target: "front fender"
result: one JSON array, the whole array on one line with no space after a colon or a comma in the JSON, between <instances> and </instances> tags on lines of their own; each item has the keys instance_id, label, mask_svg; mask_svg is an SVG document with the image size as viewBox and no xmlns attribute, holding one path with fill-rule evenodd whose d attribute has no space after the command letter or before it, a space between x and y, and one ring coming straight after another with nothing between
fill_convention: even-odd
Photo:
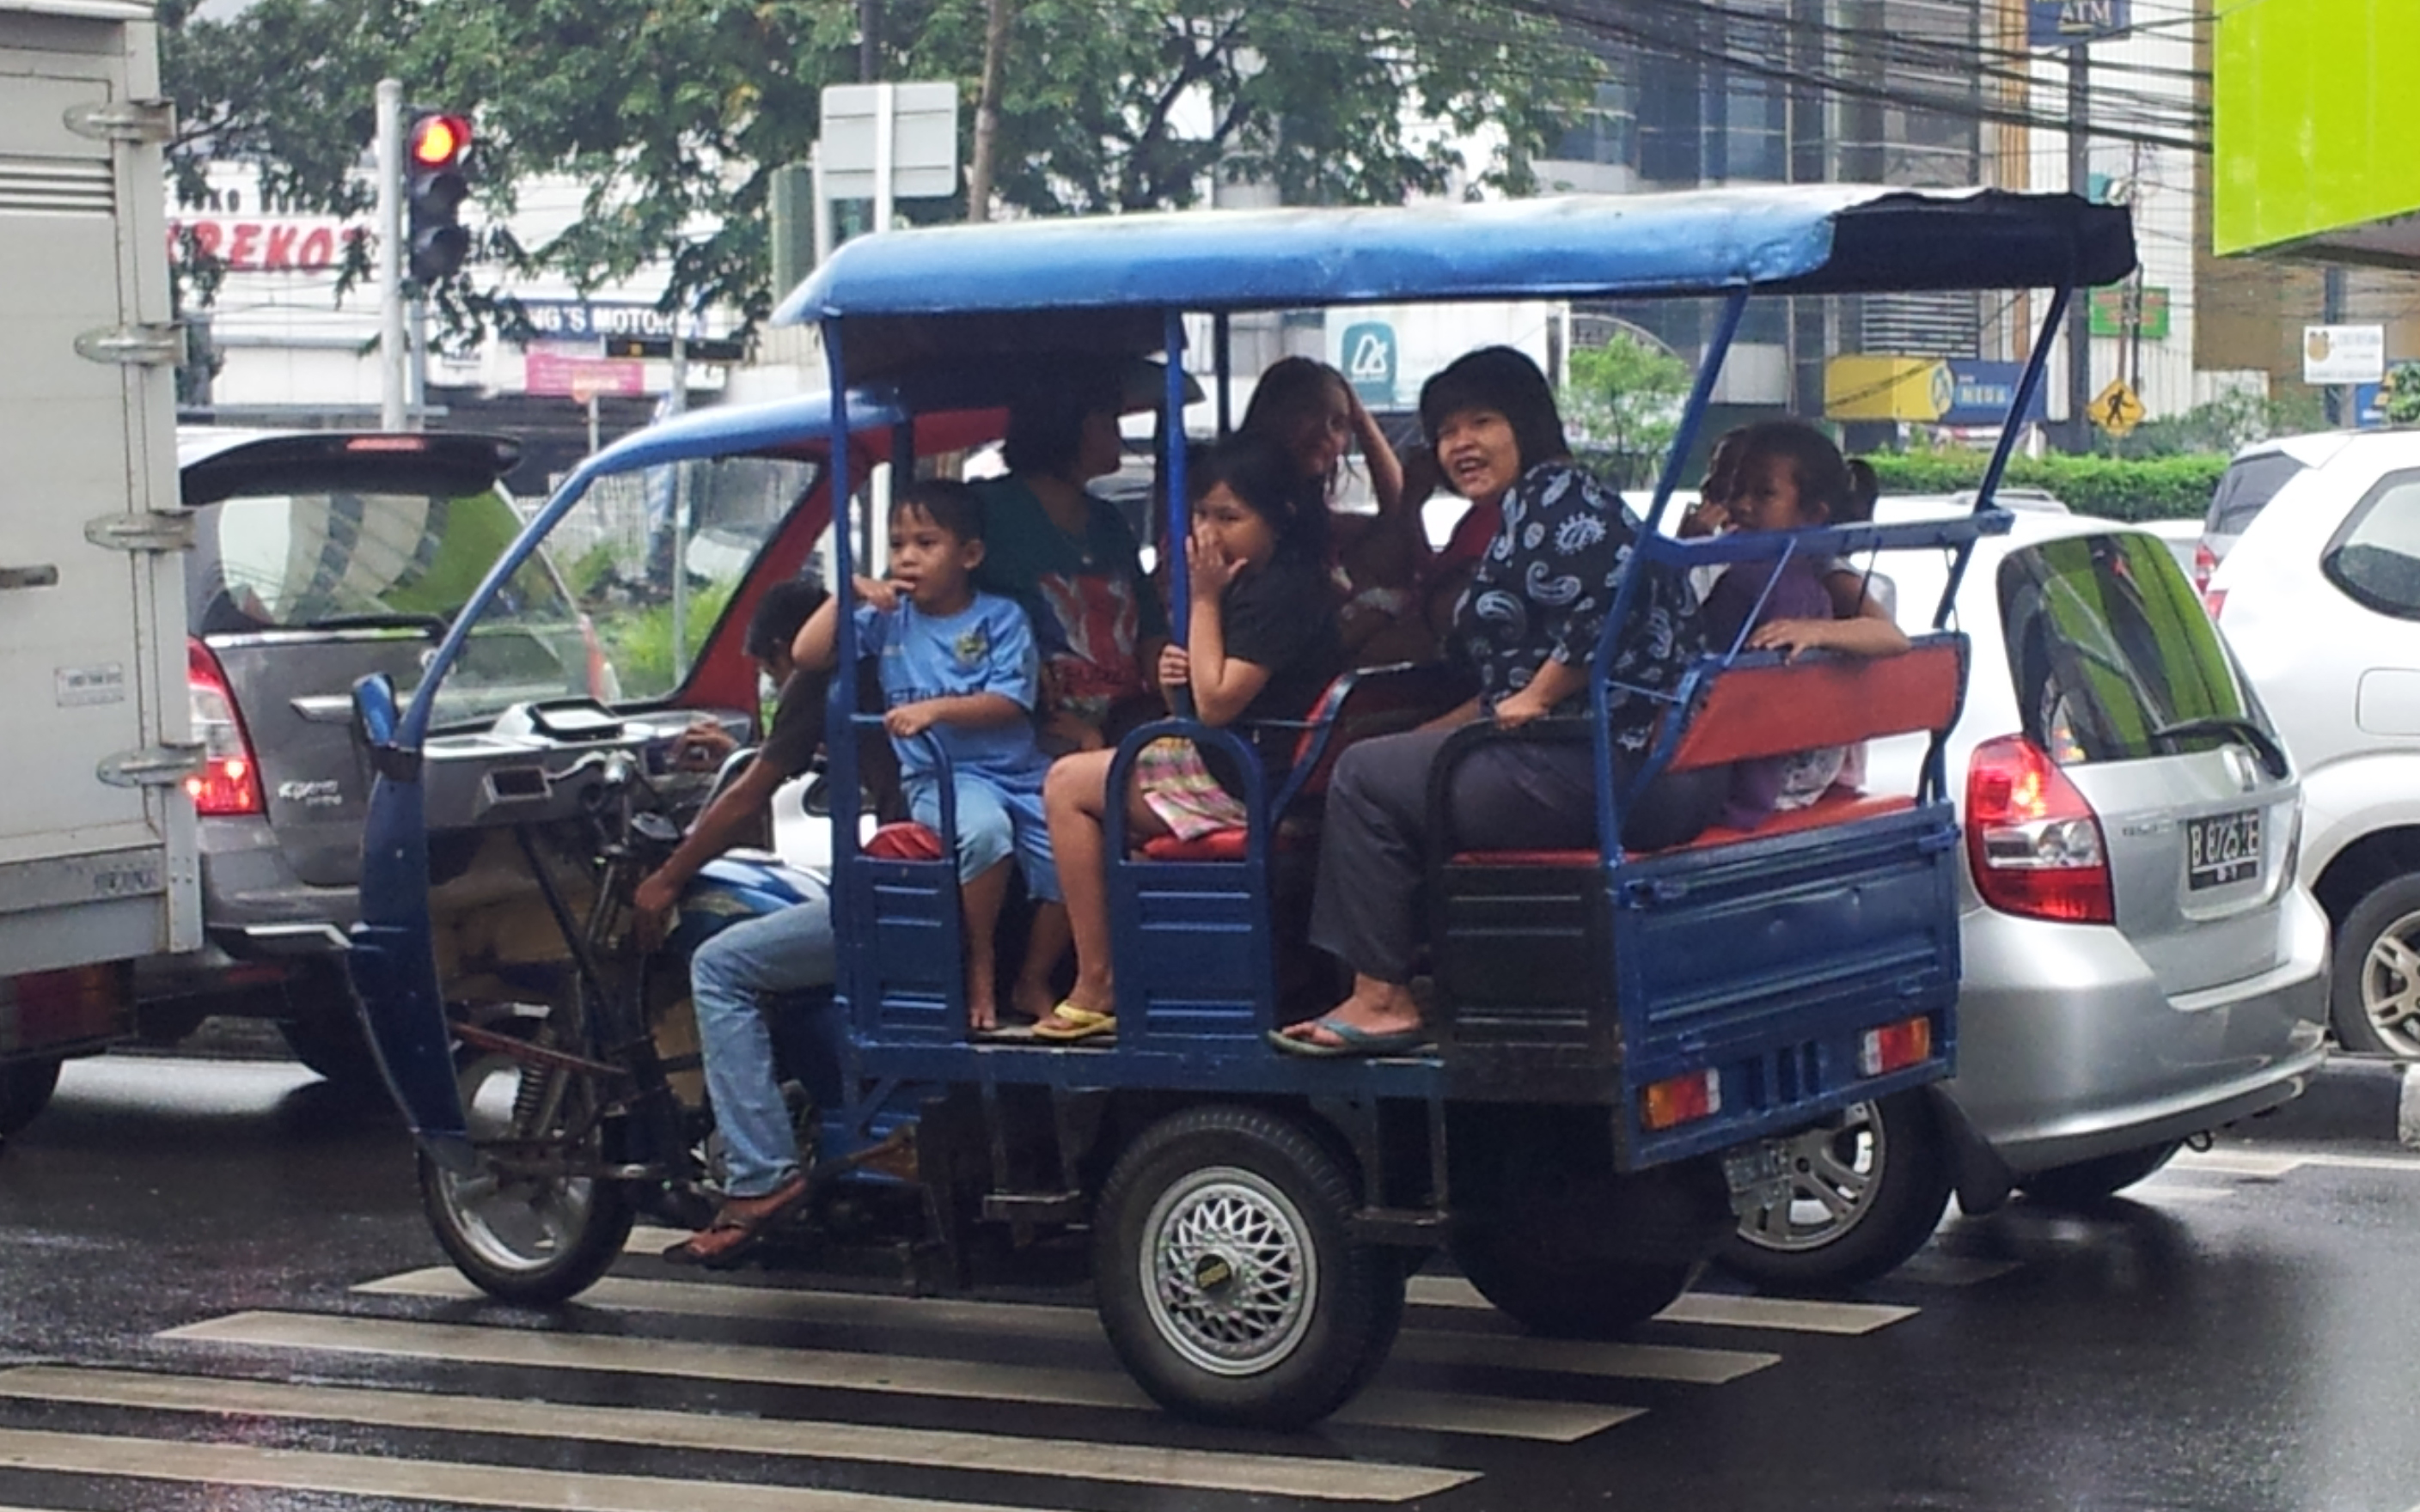
<instances>
[{"instance_id":1,"label":"front fender","mask_svg":"<svg viewBox=\"0 0 2420 1512\"><path fill-rule=\"evenodd\" d=\"M466 1124L433 950L423 787L418 779L381 773L374 783L365 834L361 891L362 921L353 927L349 963L364 1024L388 1083L416 1138L434 1157L451 1165L468 1163Z\"/></svg>"},{"instance_id":2,"label":"front fender","mask_svg":"<svg viewBox=\"0 0 2420 1512\"><path fill-rule=\"evenodd\" d=\"M2372 833L2396 828L2420 828L2420 748L2391 748L2325 764L2303 773L2304 828L2297 866L2304 884L2315 887L2341 852Z\"/></svg>"}]
</instances>

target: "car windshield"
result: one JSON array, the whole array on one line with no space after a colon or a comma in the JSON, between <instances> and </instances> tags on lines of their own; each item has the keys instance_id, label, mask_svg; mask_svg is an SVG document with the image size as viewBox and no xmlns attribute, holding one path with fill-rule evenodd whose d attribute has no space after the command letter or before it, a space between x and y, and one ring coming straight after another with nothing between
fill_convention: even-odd
<instances>
[{"instance_id":1,"label":"car windshield","mask_svg":"<svg viewBox=\"0 0 2420 1512\"><path fill-rule=\"evenodd\" d=\"M2115 532L2064 538L2012 551L2001 564L1998 584L2007 651L2025 734L2061 764L2129 760L2215 747L2231 739L2227 726L2250 723L2267 732L2269 722L2234 668L2211 621L2164 543L2145 533Z\"/></svg>"},{"instance_id":2,"label":"car windshield","mask_svg":"<svg viewBox=\"0 0 2420 1512\"><path fill-rule=\"evenodd\" d=\"M2239 536L2287 483L2306 469L2304 463L2282 451L2242 458L2228 466L2218 484L2205 523L2206 533Z\"/></svg>"}]
</instances>

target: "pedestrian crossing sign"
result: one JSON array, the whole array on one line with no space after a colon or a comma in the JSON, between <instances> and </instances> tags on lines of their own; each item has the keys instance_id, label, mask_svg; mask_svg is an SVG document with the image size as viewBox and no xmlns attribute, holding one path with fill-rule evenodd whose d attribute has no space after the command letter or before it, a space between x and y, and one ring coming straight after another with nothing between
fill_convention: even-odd
<instances>
[{"instance_id":1,"label":"pedestrian crossing sign","mask_svg":"<svg viewBox=\"0 0 2420 1512\"><path fill-rule=\"evenodd\" d=\"M2113 437L2121 437L2129 433L2147 418L2147 409L2128 382L2115 378L2096 395L2089 405L2089 417L2094 424Z\"/></svg>"}]
</instances>

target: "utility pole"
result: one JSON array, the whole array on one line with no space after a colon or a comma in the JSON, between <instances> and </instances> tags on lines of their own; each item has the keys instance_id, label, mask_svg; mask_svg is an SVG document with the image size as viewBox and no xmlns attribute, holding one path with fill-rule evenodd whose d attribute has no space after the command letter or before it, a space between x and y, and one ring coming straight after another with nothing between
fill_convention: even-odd
<instances>
[{"instance_id":1,"label":"utility pole","mask_svg":"<svg viewBox=\"0 0 2420 1512\"><path fill-rule=\"evenodd\" d=\"M2322 323L2332 326L2342 324L2346 317L2347 277L2345 268L2330 264L2324 269ZM2357 421L2350 387L2330 384L2324 391L2325 421L2331 428L2352 425Z\"/></svg>"},{"instance_id":2,"label":"utility pole","mask_svg":"<svg viewBox=\"0 0 2420 1512\"><path fill-rule=\"evenodd\" d=\"M376 85L377 244L377 273L380 318L381 429L392 432L404 430L407 412L407 353L405 312L402 286L402 84L389 77Z\"/></svg>"},{"instance_id":3,"label":"utility pole","mask_svg":"<svg viewBox=\"0 0 2420 1512\"><path fill-rule=\"evenodd\" d=\"M2089 328L2089 290L2076 289L2067 312L2069 450L2079 455L2090 448L2091 348ZM2068 49L2067 172L2070 193L2088 196L2090 176L2088 43L2079 40Z\"/></svg>"}]
</instances>

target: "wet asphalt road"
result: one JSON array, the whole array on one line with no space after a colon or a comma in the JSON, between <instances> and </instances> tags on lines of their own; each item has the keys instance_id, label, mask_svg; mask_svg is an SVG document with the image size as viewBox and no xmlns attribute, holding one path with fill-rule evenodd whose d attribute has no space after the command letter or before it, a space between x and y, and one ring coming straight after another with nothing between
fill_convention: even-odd
<instances>
[{"instance_id":1,"label":"wet asphalt road","mask_svg":"<svg viewBox=\"0 0 2420 1512\"><path fill-rule=\"evenodd\" d=\"M2081 1217L2019 1205L1985 1221L1953 1220L1908 1269L1838 1306L1756 1307L1710 1289L1627 1346L1541 1346L1511 1339L1444 1276L1420 1280L1404 1340L1362 1418L1295 1437L1199 1429L1134 1407L1087 1314L1031 1305L868 1303L628 1259L586 1304L551 1315L458 1298L419 1215L407 1147L390 1114L280 1062L113 1057L70 1067L55 1105L0 1158L0 1506L40 1509L507 1506L966 1512L977 1506L1139 1509L1401 1505L1457 1512L1596 1509L2192 1509L2403 1512L2420 1505L2419 1157L2394 1144L2397 1079L2386 1067L2335 1066L2304 1103L2181 1160L2126 1200Z\"/></svg>"}]
</instances>

